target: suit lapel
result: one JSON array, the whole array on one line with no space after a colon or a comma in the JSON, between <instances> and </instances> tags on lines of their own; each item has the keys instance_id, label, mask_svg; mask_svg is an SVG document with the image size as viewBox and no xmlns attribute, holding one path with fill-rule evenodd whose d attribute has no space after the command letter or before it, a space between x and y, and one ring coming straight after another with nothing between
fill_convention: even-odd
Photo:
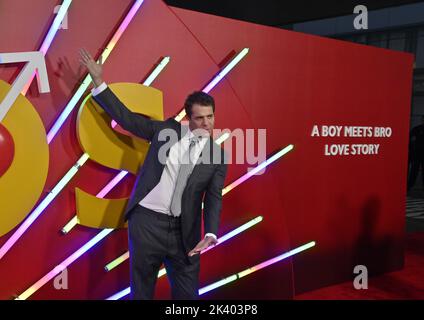
<instances>
[{"instance_id":1,"label":"suit lapel","mask_svg":"<svg viewBox=\"0 0 424 320\"><path fill-rule=\"evenodd\" d=\"M184 137L188 130L188 126L182 126L177 121L175 127L165 128L166 130L171 129L176 131L178 140L173 143L166 151L166 158L168 159L170 151L173 146L180 141L181 141L182 137ZM158 146L160 147L166 143L172 138L170 136L168 140L159 142L160 145ZM165 165L163 165L162 167L162 171L163 169Z\"/></svg>"},{"instance_id":2,"label":"suit lapel","mask_svg":"<svg viewBox=\"0 0 424 320\"><path fill-rule=\"evenodd\" d=\"M195 181L195 179L202 167L212 163L213 155L213 141L211 137L209 137L203 149L202 150L196 163L194 166L192 171L187 182L187 186L194 181ZM205 159L209 160L205 163L203 163L203 160L207 160Z\"/></svg>"}]
</instances>

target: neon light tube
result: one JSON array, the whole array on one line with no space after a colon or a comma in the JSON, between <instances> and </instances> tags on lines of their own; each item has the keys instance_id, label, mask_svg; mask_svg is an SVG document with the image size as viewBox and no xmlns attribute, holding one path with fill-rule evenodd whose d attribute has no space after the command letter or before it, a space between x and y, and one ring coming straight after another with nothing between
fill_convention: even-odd
<instances>
[{"instance_id":1,"label":"neon light tube","mask_svg":"<svg viewBox=\"0 0 424 320\"><path fill-rule=\"evenodd\" d=\"M64 18L72 2L72 0L64 0L58 11L54 20L39 50L40 51L45 55L43 56L45 56ZM21 95L26 95L27 92L35 76L35 73L34 73L21 92L23 94Z\"/></svg>"},{"instance_id":2,"label":"neon light tube","mask_svg":"<svg viewBox=\"0 0 424 320\"><path fill-rule=\"evenodd\" d=\"M75 215L61 230L62 234L64 234L64 235L70 232L79 222L79 220L77 216Z\"/></svg>"},{"instance_id":3,"label":"neon light tube","mask_svg":"<svg viewBox=\"0 0 424 320\"><path fill-rule=\"evenodd\" d=\"M25 220L13 234L0 249L0 261L3 257L22 235L31 225L60 192L67 184L71 179L78 171L81 166L87 161L89 156L86 152L67 173L52 190L43 200L36 208Z\"/></svg>"},{"instance_id":4,"label":"neon light tube","mask_svg":"<svg viewBox=\"0 0 424 320\"><path fill-rule=\"evenodd\" d=\"M209 93L224 77L227 74L246 56L249 51L249 48L245 48L238 54L237 54L235 58L218 73L218 75L213 78L205 87L205 88L201 90L206 93ZM176 121L180 121L185 117L186 113L184 108L175 118Z\"/></svg>"},{"instance_id":5,"label":"neon light tube","mask_svg":"<svg viewBox=\"0 0 424 320\"><path fill-rule=\"evenodd\" d=\"M211 246L207 248L201 252L202 254L214 248L230 239L246 230L263 221L263 216L258 216L250 221L235 229L223 236L218 239L218 243L214 246Z\"/></svg>"},{"instance_id":6,"label":"neon light tube","mask_svg":"<svg viewBox=\"0 0 424 320\"><path fill-rule=\"evenodd\" d=\"M244 231L255 225L263 220L263 216L259 216L237 228L223 236L218 239L217 238L218 242L215 246L211 246L201 252L201 254L205 253L211 249L216 247L221 244ZM129 251L127 251L127 252L117 258L105 266L105 271L110 271L129 258ZM158 277L162 276L162 273L166 274L166 268L162 268Z\"/></svg>"},{"instance_id":7,"label":"neon light tube","mask_svg":"<svg viewBox=\"0 0 424 320\"><path fill-rule=\"evenodd\" d=\"M206 93L210 92L224 76L228 74L230 70L232 70L235 66L237 64L246 56L249 51L249 48L244 48L224 69L206 86L205 87L202 91Z\"/></svg>"},{"instance_id":8,"label":"neon light tube","mask_svg":"<svg viewBox=\"0 0 424 320\"><path fill-rule=\"evenodd\" d=\"M315 241L312 241L288 252L280 255L274 258L268 260L238 273L238 278L241 278L259 270L269 266L280 261L292 256L315 246Z\"/></svg>"},{"instance_id":9,"label":"neon light tube","mask_svg":"<svg viewBox=\"0 0 424 320\"><path fill-rule=\"evenodd\" d=\"M170 61L170 57L168 56L166 57L164 57L159 64L153 71L150 75L143 83L146 86L150 86L151 84L166 66L169 62Z\"/></svg>"},{"instance_id":10,"label":"neon light tube","mask_svg":"<svg viewBox=\"0 0 424 320\"><path fill-rule=\"evenodd\" d=\"M278 159L293 149L295 147L291 144L290 144L265 161L264 161L256 167L224 188L222 191L222 195L224 195L245 181Z\"/></svg>"},{"instance_id":11,"label":"neon light tube","mask_svg":"<svg viewBox=\"0 0 424 320\"><path fill-rule=\"evenodd\" d=\"M25 300L38 290L50 280L61 272L86 252L97 243L114 230L112 229L105 229L99 233L88 242L70 256L57 266L42 278L35 283L29 288L17 297L15 300Z\"/></svg>"},{"instance_id":12,"label":"neon light tube","mask_svg":"<svg viewBox=\"0 0 424 320\"><path fill-rule=\"evenodd\" d=\"M91 81L91 76L87 75L69 102L56 121L53 126L50 130L47 135L47 141L49 145L50 143L58 132L65 121L85 92L89 86Z\"/></svg>"},{"instance_id":13,"label":"neon light tube","mask_svg":"<svg viewBox=\"0 0 424 320\"><path fill-rule=\"evenodd\" d=\"M65 121L76 105L88 87L91 82L91 76L88 74L85 78L80 86L70 101L66 106L63 111L54 124L47 135L47 140L49 144L53 139L56 135ZM132 7L106 47L102 54L102 58L103 62L105 62L118 41L129 24L144 1L145 0L136 0Z\"/></svg>"},{"instance_id":14,"label":"neon light tube","mask_svg":"<svg viewBox=\"0 0 424 320\"><path fill-rule=\"evenodd\" d=\"M222 193L223 196L227 193L235 188L239 185L244 182L250 178L258 172L265 168L270 164L278 159L293 149L295 147L292 145L288 145L288 146L284 148L268 159L260 164L256 167L236 180L225 187L223 188ZM204 208L204 202L202 202L202 211Z\"/></svg>"},{"instance_id":15,"label":"neon light tube","mask_svg":"<svg viewBox=\"0 0 424 320\"><path fill-rule=\"evenodd\" d=\"M199 290L199 295L201 295L205 293L213 290L219 287L235 281L238 279L237 276L238 275L232 275L230 276L225 278L212 284L200 289Z\"/></svg>"},{"instance_id":16,"label":"neon light tube","mask_svg":"<svg viewBox=\"0 0 424 320\"><path fill-rule=\"evenodd\" d=\"M131 292L129 287L117 293L106 299L107 300L118 300L130 294L130 292Z\"/></svg>"},{"instance_id":17,"label":"neon light tube","mask_svg":"<svg viewBox=\"0 0 424 320\"><path fill-rule=\"evenodd\" d=\"M226 133L223 133L220 137L215 140L215 142L219 145L223 143L224 141L230 137L230 134L228 132L224 132Z\"/></svg>"},{"instance_id":18,"label":"neon light tube","mask_svg":"<svg viewBox=\"0 0 424 320\"><path fill-rule=\"evenodd\" d=\"M128 172L124 170L123 170L115 176L97 195L95 196L102 198L117 184L128 174Z\"/></svg>"},{"instance_id":19,"label":"neon light tube","mask_svg":"<svg viewBox=\"0 0 424 320\"><path fill-rule=\"evenodd\" d=\"M45 54L46 54L64 18L72 2L72 0L64 0L59 9L53 22L51 27L46 36L39 50Z\"/></svg>"},{"instance_id":20,"label":"neon light tube","mask_svg":"<svg viewBox=\"0 0 424 320\"><path fill-rule=\"evenodd\" d=\"M202 295L217 288L237 280L252 273L269 266L275 263L306 250L316 245L315 241L313 241L308 243L290 251L256 265L252 267L238 273L227 277L223 279L204 287L199 290L199 295ZM117 293L106 299L107 300L115 300L120 299L130 294L130 287L129 287Z\"/></svg>"},{"instance_id":21,"label":"neon light tube","mask_svg":"<svg viewBox=\"0 0 424 320\"><path fill-rule=\"evenodd\" d=\"M129 258L129 251L126 251L126 252L117 258L113 260L113 261L109 263L105 266L105 270L108 272L110 271L125 261Z\"/></svg>"},{"instance_id":22,"label":"neon light tube","mask_svg":"<svg viewBox=\"0 0 424 320\"><path fill-rule=\"evenodd\" d=\"M222 280L214 283L203 288L199 289L199 295L202 295L221 286L239 279L252 273L271 265L282 260L315 246L315 242L313 241L309 243L288 252L254 266Z\"/></svg>"}]
</instances>

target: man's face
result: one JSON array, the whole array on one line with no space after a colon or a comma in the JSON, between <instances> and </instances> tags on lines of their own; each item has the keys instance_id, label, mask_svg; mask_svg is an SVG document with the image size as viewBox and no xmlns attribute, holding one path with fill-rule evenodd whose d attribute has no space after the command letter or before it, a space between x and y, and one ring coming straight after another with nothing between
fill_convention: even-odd
<instances>
[{"instance_id":1,"label":"man's face","mask_svg":"<svg viewBox=\"0 0 424 320\"><path fill-rule=\"evenodd\" d=\"M189 121L189 127L192 132L197 129L201 129L206 130L203 135L208 135L212 136L212 131L214 127L214 115L213 111L212 106L203 106L195 103L192 107L192 113L191 117Z\"/></svg>"}]
</instances>

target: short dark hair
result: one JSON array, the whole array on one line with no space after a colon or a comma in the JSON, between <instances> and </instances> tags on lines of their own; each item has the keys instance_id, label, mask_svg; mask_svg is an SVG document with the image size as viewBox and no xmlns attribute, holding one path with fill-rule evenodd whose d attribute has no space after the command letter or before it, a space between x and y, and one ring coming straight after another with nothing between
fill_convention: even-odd
<instances>
[{"instance_id":1,"label":"short dark hair","mask_svg":"<svg viewBox=\"0 0 424 320\"><path fill-rule=\"evenodd\" d=\"M212 109L214 113L215 111L215 103L213 97L201 91L195 91L187 97L185 102L184 105L185 111L188 117L191 118L192 112L192 107L194 104L198 104L202 106L212 106Z\"/></svg>"}]
</instances>

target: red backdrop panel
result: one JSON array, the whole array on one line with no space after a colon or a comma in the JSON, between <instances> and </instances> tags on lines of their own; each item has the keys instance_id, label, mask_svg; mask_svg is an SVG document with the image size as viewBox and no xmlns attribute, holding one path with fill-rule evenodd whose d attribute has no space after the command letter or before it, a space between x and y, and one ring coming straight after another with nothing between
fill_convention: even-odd
<instances>
[{"instance_id":1,"label":"red backdrop panel","mask_svg":"<svg viewBox=\"0 0 424 320\"><path fill-rule=\"evenodd\" d=\"M317 243L316 248L294 258L294 280L296 293L352 278L354 265L365 264L372 275L401 268L403 264L404 213L406 169L412 66L413 56L402 53L338 41L215 17L204 18L189 11L173 9L218 62L225 54L225 48L247 46L251 49L251 54L235 73L228 76L228 81L249 115L256 128L267 128L267 148L269 152L289 143L295 144L295 150L267 173L272 174L277 183L267 185L268 189L278 189L281 206L277 212L267 214L286 216L291 245L298 245L314 239ZM394 134L389 138L342 137L338 138L311 137L312 127L316 125L371 126L391 127ZM324 156L325 143L331 144L374 143L380 144L380 155L333 157ZM254 195L259 179L246 186L246 192ZM211 37L211 30L223 37ZM238 204L232 201L227 208Z\"/></svg>"}]
</instances>

